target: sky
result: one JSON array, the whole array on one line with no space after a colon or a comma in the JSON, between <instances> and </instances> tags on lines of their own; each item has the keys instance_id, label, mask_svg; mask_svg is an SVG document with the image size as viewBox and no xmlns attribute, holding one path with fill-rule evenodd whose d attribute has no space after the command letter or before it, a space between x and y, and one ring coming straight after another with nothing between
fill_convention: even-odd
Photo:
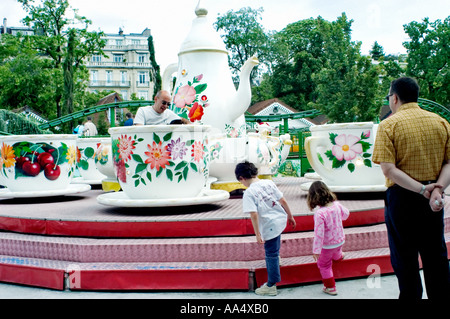
<instances>
[{"instance_id":1,"label":"sky","mask_svg":"<svg viewBox=\"0 0 450 319\"><path fill-rule=\"evenodd\" d=\"M211 26L216 20L218 15L222 15L231 10L236 11L244 7L250 7L254 9L264 8L261 23L266 30L280 31L289 24L304 19L321 17L329 21L335 21L344 11L349 19L353 20L352 29L352 41L362 41L361 54L368 54L376 40L383 47L385 54L402 54L407 52L402 43L409 40L402 26L413 21L421 22L427 16L432 22L438 19L443 20L450 15L450 0L297 0L201 0L202 5L208 9L208 16ZM95 31L102 31L106 33L117 33L121 27L125 34L134 33L140 33L146 28L150 29L154 40L156 60L163 71L168 64L178 62L178 54L180 47L190 30L192 22L195 18L195 9L199 0L68 0L71 7L78 10L78 14L86 17L93 21L88 30ZM21 20L27 15L17 0L1 0L0 11L0 24L5 17L9 26L22 26Z\"/></svg>"}]
</instances>

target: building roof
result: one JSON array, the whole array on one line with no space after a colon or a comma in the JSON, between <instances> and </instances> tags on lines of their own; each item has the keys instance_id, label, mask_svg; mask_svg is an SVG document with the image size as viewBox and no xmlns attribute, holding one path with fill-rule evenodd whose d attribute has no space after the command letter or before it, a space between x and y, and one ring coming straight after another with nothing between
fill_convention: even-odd
<instances>
[{"instance_id":1,"label":"building roof","mask_svg":"<svg viewBox=\"0 0 450 319\"><path fill-rule=\"evenodd\" d=\"M279 114L285 114L298 113L299 111L291 107L277 98L273 98L265 101L259 102L255 104L248 108L247 112L253 115L260 116L265 116ZM313 126L317 123L308 118L300 118L298 119L290 119L288 124L290 128L298 129L300 128ZM281 121L275 121L271 125L281 124Z\"/></svg>"},{"instance_id":2,"label":"building roof","mask_svg":"<svg viewBox=\"0 0 450 319\"><path fill-rule=\"evenodd\" d=\"M121 97L117 92L114 92L110 94L99 100L100 101L96 104L98 105L111 104L109 103L121 102L123 101Z\"/></svg>"},{"instance_id":3,"label":"building roof","mask_svg":"<svg viewBox=\"0 0 450 319\"><path fill-rule=\"evenodd\" d=\"M44 123L48 122L47 119L43 118L41 114L28 106L25 106L20 108L12 110L12 112L23 115L29 119L31 119L39 123Z\"/></svg>"},{"instance_id":4,"label":"building roof","mask_svg":"<svg viewBox=\"0 0 450 319\"><path fill-rule=\"evenodd\" d=\"M247 111L253 115L257 115L257 114L261 115L263 114L258 114L262 111L273 104L277 103L278 104L283 107L290 112L285 112L288 113L295 113L299 111L297 110L296 110L277 98L267 100L256 103L249 107ZM264 115L268 115L270 114L266 114Z\"/></svg>"}]
</instances>

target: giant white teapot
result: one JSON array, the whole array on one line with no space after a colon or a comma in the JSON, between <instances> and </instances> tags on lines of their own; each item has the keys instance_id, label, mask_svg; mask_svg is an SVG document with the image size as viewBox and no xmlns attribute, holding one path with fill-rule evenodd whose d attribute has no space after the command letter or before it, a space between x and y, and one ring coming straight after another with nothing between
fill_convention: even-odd
<instances>
[{"instance_id":1,"label":"giant white teapot","mask_svg":"<svg viewBox=\"0 0 450 319\"><path fill-rule=\"evenodd\" d=\"M172 104L171 109L176 113L193 121L212 126L212 133L225 133L229 136L238 137L246 134L244 114L251 102L250 74L254 66L258 64L257 58L253 57L248 60L241 69L239 89L236 91L232 78L231 72L228 65L228 53L222 40L219 35L212 27L207 17L207 10L201 7L200 0L195 12L197 17L193 21L191 30L182 44L178 55L179 59L178 64L172 64L164 71L162 88L169 91L172 75L177 68L176 82L174 87Z\"/></svg>"},{"instance_id":2,"label":"giant white teapot","mask_svg":"<svg viewBox=\"0 0 450 319\"><path fill-rule=\"evenodd\" d=\"M180 47L178 63L170 65L164 72L162 89L169 91L173 72L177 72L176 81L172 95L173 99L171 109L181 116L187 118L192 122L211 126L209 137L209 146L211 161L209 172L210 176L218 179L217 183L213 183L212 188L221 188L231 191L238 184L237 188L242 188L241 184L236 181L234 174L234 169L237 163L247 160L254 162L259 168L261 173L269 175L274 173L287 156L290 147L286 144L287 137L279 138L269 138L259 135L248 135L246 131L245 113L251 102L250 72L259 63L256 57L252 57L245 62L241 70L239 88L236 90L228 64L228 53L222 40L207 19L207 10L202 7L200 0L195 11L196 17L193 21L191 30Z\"/></svg>"}]
</instances>

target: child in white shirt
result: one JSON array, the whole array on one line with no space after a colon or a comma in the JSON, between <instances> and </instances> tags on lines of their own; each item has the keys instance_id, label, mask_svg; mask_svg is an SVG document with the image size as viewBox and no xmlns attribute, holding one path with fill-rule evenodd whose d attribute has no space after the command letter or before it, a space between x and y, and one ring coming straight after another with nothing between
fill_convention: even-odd
<instances>
[{"instance_id":1,"label":"child in white shirt","mask_svg":"<svg viewBox=\"0 0 450 319\"><path fill-rule=\"evenodd\" d=\"M286 227L287 221L294 229L296 224L287 202L272 180L261 180L257 177L258 171L253 163L245 162L237 165L235 171L236 178L247 188L244 193L243 198L243 211L250 214L252 223L258 243L264 244L266 265L268 274L268 281L254 292L259 295L270 295L274 296L277 294L276 283L281 281L279 261L279 253L281 240L281 234Z\"/></svg>"}]
</instances>

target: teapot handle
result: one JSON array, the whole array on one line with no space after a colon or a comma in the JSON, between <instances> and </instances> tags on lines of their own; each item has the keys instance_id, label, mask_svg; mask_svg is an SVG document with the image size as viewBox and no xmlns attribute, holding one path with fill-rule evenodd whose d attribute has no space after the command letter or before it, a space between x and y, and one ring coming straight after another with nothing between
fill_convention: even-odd
<instances>
[{"instance_id":1,"label":"teapot handle","mask_svg":"<svg viewBox=\"0 0 450 319\"><path fill-rule=\"evenodd\" d=\"M177 72L178 68L178 64L177 63L173 63L169 65L168 65L164 71L163 73L162 80L162 90L169 91L170 93L170 84L172 81L172 77L173 73Z\"/></svg>"}]
</instances>

